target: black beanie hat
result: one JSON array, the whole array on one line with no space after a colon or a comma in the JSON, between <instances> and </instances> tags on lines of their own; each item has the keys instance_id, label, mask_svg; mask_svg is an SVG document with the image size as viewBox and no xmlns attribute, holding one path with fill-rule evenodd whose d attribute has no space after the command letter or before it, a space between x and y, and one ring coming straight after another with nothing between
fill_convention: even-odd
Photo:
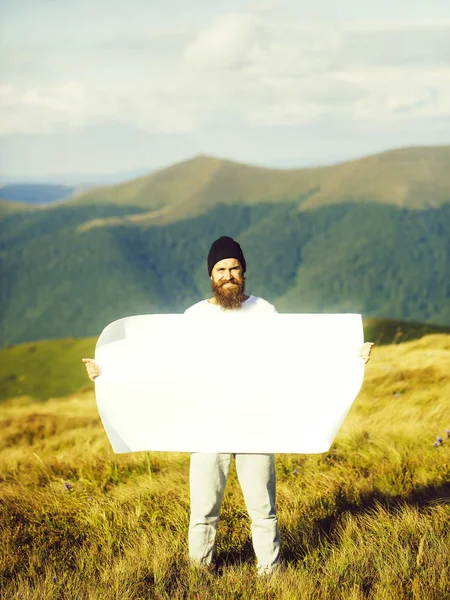
<instances>
[{"instance_id":1,"label":"black beanie hat","mask_svg":"<svg viewBox=\"0 0 450 600\"><path fill-rule=\"evenodd\" d=\"M230 237L226 236L223 236L213 242L209 251L207 260L208 274L210 275L215 264L223 259L234 258L239 260L244 274L246 270L246 262L240 245Z\"/></svg>"}]
</instances>

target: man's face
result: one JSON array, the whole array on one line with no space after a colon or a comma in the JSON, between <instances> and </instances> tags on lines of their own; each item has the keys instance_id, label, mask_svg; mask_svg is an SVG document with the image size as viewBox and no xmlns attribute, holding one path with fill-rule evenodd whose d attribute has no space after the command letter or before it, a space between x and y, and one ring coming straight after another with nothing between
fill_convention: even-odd
<instances>
[{"instance_id":1,"label":"man's face","mask_svg":"<svg viewBox=\"0 0 450 600\"><path fill-rule=\"evenodd\" d=\"M224 259L215 264L211 273L212 288L216 302L225 308L234 309L238 309L245 298L244 290L245 286L245 279L240 262L233 257L228 259Z\"/></svg>"}]
</instances>

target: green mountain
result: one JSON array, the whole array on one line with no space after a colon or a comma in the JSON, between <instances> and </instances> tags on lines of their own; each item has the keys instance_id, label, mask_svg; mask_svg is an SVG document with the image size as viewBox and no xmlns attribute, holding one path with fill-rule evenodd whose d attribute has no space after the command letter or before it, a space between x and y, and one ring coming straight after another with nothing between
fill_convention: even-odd
<instances>
[{"instance_id":1,"label":"green mountain","mask_svg":"<svg viewBox=\"0 0 450 600\"><path fill-rule=\"evenodd\" d=\"M351 202L357 204L372 202L410 209L434 208L450 202L450 146L426 148L411 148L394 150L333 166L293 170L261 168L212 157L200 156L121 185L99 188L81 194L69 200L69 204L94 204L101 203L139 206L147 210L137 218L129 218L124 221L151 224L163 224L202 214L218 204L232 205L237 204L278 203L283 200L294 200L301 210L311 210L323 206ZM108 222L95 222L97 226Z\"/></svg>"},{"instance_id":2,"label":"green mountain","mask_svg":"<svg viewBox=\"0 0 450 600\"><path fill-rule=\"evenodd\" d=\"M282 312L360 312L366 317L384 317L450 325L450 147L396 150L331 167L293 170L263 169L202 156L117 186L97 188L56 205L38 208L0 201L0 253L2 286L0 294L0 344L5 345L40 339L96 336L111 321L131 314L180 312L210 292L205 259L212 240L224 234L236 237L243 247L248 265L247 291L273 301Z\"/></svg>"}]
</instances>

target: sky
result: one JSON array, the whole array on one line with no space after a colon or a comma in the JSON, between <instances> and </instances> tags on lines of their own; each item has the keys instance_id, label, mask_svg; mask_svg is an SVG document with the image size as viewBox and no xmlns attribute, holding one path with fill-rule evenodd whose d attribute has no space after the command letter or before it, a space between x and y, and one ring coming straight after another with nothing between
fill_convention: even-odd
<instances>
[{"instance_id":1,"label":"sky","mask_svg":"<svg viewBox=\"0 0 450 600\"><path fill-rule=\"evenodd\" d=\"M218 156L246 163L284 168L336 163L385 150L409 146L450 144L450 2L446 0L340 0L224 1L78 0L0 0L0 176L3 180L40 179L67 181L102 175L142 173L202 154Z\"/></svg>"}]
</instances>

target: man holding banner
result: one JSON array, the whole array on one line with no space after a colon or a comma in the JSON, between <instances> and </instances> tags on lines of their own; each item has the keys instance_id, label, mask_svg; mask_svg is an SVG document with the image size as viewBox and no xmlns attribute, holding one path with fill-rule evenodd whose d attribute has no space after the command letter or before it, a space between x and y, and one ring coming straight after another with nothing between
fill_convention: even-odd
<instances>
[{"instance_id":1,"label":"man holding banner","mask_svg":"<svg viewBox=\"0 0 450 600\"><path fill-rule=\"evenodd\" d=\"M257 558L257 572L261 575L271 574L279 563L280 544L275 500L276 490L275 455L256 453L235 453L237 473L251 523L253 547ZM193 564L206 567L211 565L221 505L232 457L231 453L192 452L190 466L190 488L191 510L189 530L189 555ZM199 302L185 311L188 316L212 316L218 319L228 319L235 314L273 314L277 312L274 306L261 298L245 295L245 282L246 262L240 245L231 238L224 236L212 243L207 259L208 273L211 279L213 295L210 299ZM233 357L230 357L230 365L218 365L218 386L228 387L233 394ZM99 365L92 359L84 358L88 375L92 381L102 373ZM373 344L367 343L361 347L360 356L364 362L368 362ZM216 321L224 326L221 330L223 335L239 335L235 328L226 329L230 321Z\"/></svg>"}]
</instances>

